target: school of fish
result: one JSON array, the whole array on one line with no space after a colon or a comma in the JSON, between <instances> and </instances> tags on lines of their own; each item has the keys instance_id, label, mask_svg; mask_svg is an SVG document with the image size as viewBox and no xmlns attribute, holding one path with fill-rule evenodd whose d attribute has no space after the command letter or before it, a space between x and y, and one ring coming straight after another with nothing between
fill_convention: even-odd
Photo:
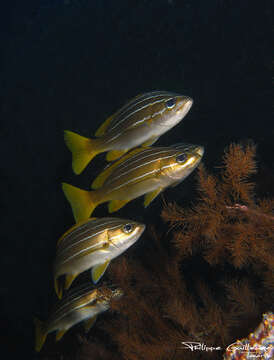
<instances>
[{"instance_id":1,"label":"school of fish","mask_svg":"<svg viewBox=\"0 0 274 360\"><path fill-rule=\"evenodd\" d=\"M66 331L79 322L83 322L87 332L94 323L97 315L109 309L111 301L118 299L123 295L123 290L112 286L95 286L104 274L111 261L123 253L140 238L146 225L132 220L113 217L89 218L97 206L107 202L109 213L116 212L129 202L144 195L144 207L148 206L154 199L168 187L174 187L184 180L199 165L204 153L204 146L185 143L162 147L151 146L164 134L180 122L189 111L194 101L190 97L167 91L152 91L137 96L128 102L120 109L104 121L95 134L95 139L82 136L65 129L64 140L72 154L72 168L75 174L80 174L97 154L107 152L106 159L109 163L91 183L91 190L84 190L66 183L62 183L63 192L71 206L76 224L66 231L57 242L56 255L53 268L54 286L58 301L47 321L43 322L35 318L36 335L35 350L40 351L49 333L56 332L56 341L60 340ZM91 271L91 283L70 288L75 278L87 270Z\"/></svg>"}]
</instances>

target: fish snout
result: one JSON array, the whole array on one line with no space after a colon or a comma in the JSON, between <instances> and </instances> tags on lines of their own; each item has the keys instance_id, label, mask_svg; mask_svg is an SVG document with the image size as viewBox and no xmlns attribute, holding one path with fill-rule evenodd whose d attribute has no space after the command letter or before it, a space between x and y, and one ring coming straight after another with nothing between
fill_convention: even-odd
<instances>
[{"instance_id":1,"label":"fish snout","mask_svg":"<svg viewBox=\"0 0 274 360\"><path fill-rule=\"evenodd\" d=\"M117 289L113 290L112 295L112 297L116 299L117 300L121 298L124 294L124 291L120 288L115 288Z\"/></svg>"},{"instance_id":2,"label":"fish snout","mask_svg":"<svg viewBox=\"0 0 274 360\"><path fill-rule=\"evenodd\" d=\"M145 224L139 223L137 227L137 234L139 238L145 230L146 226Z\"/></svg>"},{"instance_id":3,"label":"fish snout","mask_svg":"<svg viewBox=\"0 0 274 360\"><path fill-rule=\"evenodd\" d=\"M197 146L196 151L195 151L197 155L201 158L203 157L204 153L204 147L202 146Z\"/></svg>"},{"instance_id":4,"label":"fish snout","mask_svg":"<svg viewBox=\"0 0 274 360\"><path fill-rule=\"evenodd\" d=\"M194 101L193 100L192 98L187 96L183 96L182 98L178 99L177 106L177 112L183 112L183 114L185 114L189 111L192 106Z\"/></svg>"}]
</instances>

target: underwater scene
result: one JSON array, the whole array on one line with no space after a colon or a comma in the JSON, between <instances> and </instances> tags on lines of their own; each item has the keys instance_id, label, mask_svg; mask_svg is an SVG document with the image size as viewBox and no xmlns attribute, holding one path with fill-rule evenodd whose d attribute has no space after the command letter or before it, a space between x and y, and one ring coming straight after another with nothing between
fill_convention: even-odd
<instances>
[{"instance_id":1,"label":"underwater scene","mask_svg":"<svg viewBox=\"0 0 274 360\"><path fill-rule=\"evenodd\" d=\"M272 36L273 10L270 2L215 0L118 0L16 0L1 5L1 99L0 106L2 159L1 170L2 189L1 196L2 217L0 345L7 359L59 360L269 360L274 358L274 172L273 79Z\"/></svg>"}]
</instances>

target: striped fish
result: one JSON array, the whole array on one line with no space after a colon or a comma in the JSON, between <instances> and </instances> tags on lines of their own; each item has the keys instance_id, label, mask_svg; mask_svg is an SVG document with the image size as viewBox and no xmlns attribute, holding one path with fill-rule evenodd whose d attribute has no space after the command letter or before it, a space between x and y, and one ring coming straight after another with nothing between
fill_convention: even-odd
<instances>
[{"instance_id":1,"label":"striped fish","mask_svg":"<svg viewBox=\"0 0 274 360\"><path fill-rule=\"evenodd\" d=\"M95 133L96 139L89 139L67 130L65 132L65 141L72 154L72 165L73 171L77 174L81 173L90 161L99 153L108 152L106 157L107 161L112 161L118 158L131 149L140 145L148 146L156 142L159 137L180 122L192 106L193 100L189 97L166 91L152 91L138 96L134 98L106 120Z\"/></svg>"},{"instance_id":2,"label":"striped fish","mask_svg":"<svg viewBox=\"0 0 274 360\"><path fill-rule=\"evenodd\" d=\"M110 301L118 299L123 295L122 290L118 288L113 290L105 286L100 288L95 289L91 284L85 284L70 291L62 300L58 302L47 321L43 322L36 318L34 320L36 328L36 333L35 331L36 339L35 349L38 353L40 351L49 333L56 331L56 341L60 340L65 333L67 331L76 324L82 321L85 321L85 330L88 332L96 319L97 315L109 309L110 305Z\"/></svg>"},{"instance_id":3,"label":"striped fish","mask_svg":"<svg viewBox=\"0 0 274 360\"><path fill-rule=\"evenodd\" d=\"M121 254L137 241L145 229L145 225L131 220L107 217L105 218L94 218L82 221L71 228L60 238L57 244L57 252L54 267L54 283L57 296L61 299L63 291L59 277L65 274L65 281L64 288L68 289L73 281L78 275L86 270L91 269L92 281L96 284L103 275L111 260L115 258Z\"/></svg>"},{"instance_id":4,"label":"striped fish","mask_svg":"<svg viewBox=\"0 0 274 360\"><path fill-rule=\"evenodd\" d=\"M135 149L128 153L111 165L106 167L92 183L92 187L96 191L86 191L65 183L62 184L63 190L72 208L76 222L88 218L98 204L109 202L108 209L110 213L116 211L122 207L128 202L140 196L145 195L144 207L148 206L153 199L168 186L175 186L190 174L196 167L199 163L203 155L204 151L202 146L186 144L171 147L143 147Z\"/></svg>"}]
</instances>

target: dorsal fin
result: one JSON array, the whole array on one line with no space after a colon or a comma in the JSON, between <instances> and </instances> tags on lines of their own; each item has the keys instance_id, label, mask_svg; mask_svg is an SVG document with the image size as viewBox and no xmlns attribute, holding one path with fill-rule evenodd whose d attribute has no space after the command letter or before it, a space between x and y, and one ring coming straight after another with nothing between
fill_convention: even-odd
<instances>
[{"instance_id":1,"label":"dorsal fin","mask_svg":"<svg viewBox=\"0 0 274 360\"><path fill-rule=\"evenodd\" d=\"M67 230L57 241L57 247L61 241L70 233L77 228L91 220L95 220L96 218L97 217L93 217L85 220L83 220L77 223Z\"/></svg>"},{"instance_id":2,"label":"dorsal fin","mask_svg":"<svg viewBox=\"0 0 274 360\"><path fill-rule=\"evenodd\" d=\"M112 150L107 153L106 160L109 162L114 161L123 156L128 150L128 149L124 150Z\"/></svg>"},{"instance_id":3,"label":"dorsal fin","mask_svg":"<svg viewBox=\"0 0 274 360\"><path fill-rule=\"evenodd\" d=\"M109 127L114 117L116 116L123 110L128 106L134 102L139 98L143 96L145 94L139 94L133 98L129 101L124 104L121 108L112 115L107 118L97 130L95 134L96 137L100 137L104 135Z\"/></svg>"},{"instance_id":4,"label":"dorsal fin","mask_svg":"<svg viewBox=\"0 0 274 360\"><path fill-rule=\"evenodd\" d=\"M96 137L100 137L104 135L111 122L114 117L116 113L112 114L114 115L109 116L97 130L95 134Z\"/></svg>"},{"instance_id":5,"label":"dorsal fin","mask_svg":"<svg viewBox=\"0 0 274 360\"><path fill-rule=\"evenodd\" d=\"M127 153L119 159L112 164L106 166L103 170L95 179L92 183L91 188L93 189L97 189L102 187L104 183L117 166L125 160L142 151L146 148L144 147L139 147L141 148L136 148L131 151Z\"/></svg>"}]
</instances>

